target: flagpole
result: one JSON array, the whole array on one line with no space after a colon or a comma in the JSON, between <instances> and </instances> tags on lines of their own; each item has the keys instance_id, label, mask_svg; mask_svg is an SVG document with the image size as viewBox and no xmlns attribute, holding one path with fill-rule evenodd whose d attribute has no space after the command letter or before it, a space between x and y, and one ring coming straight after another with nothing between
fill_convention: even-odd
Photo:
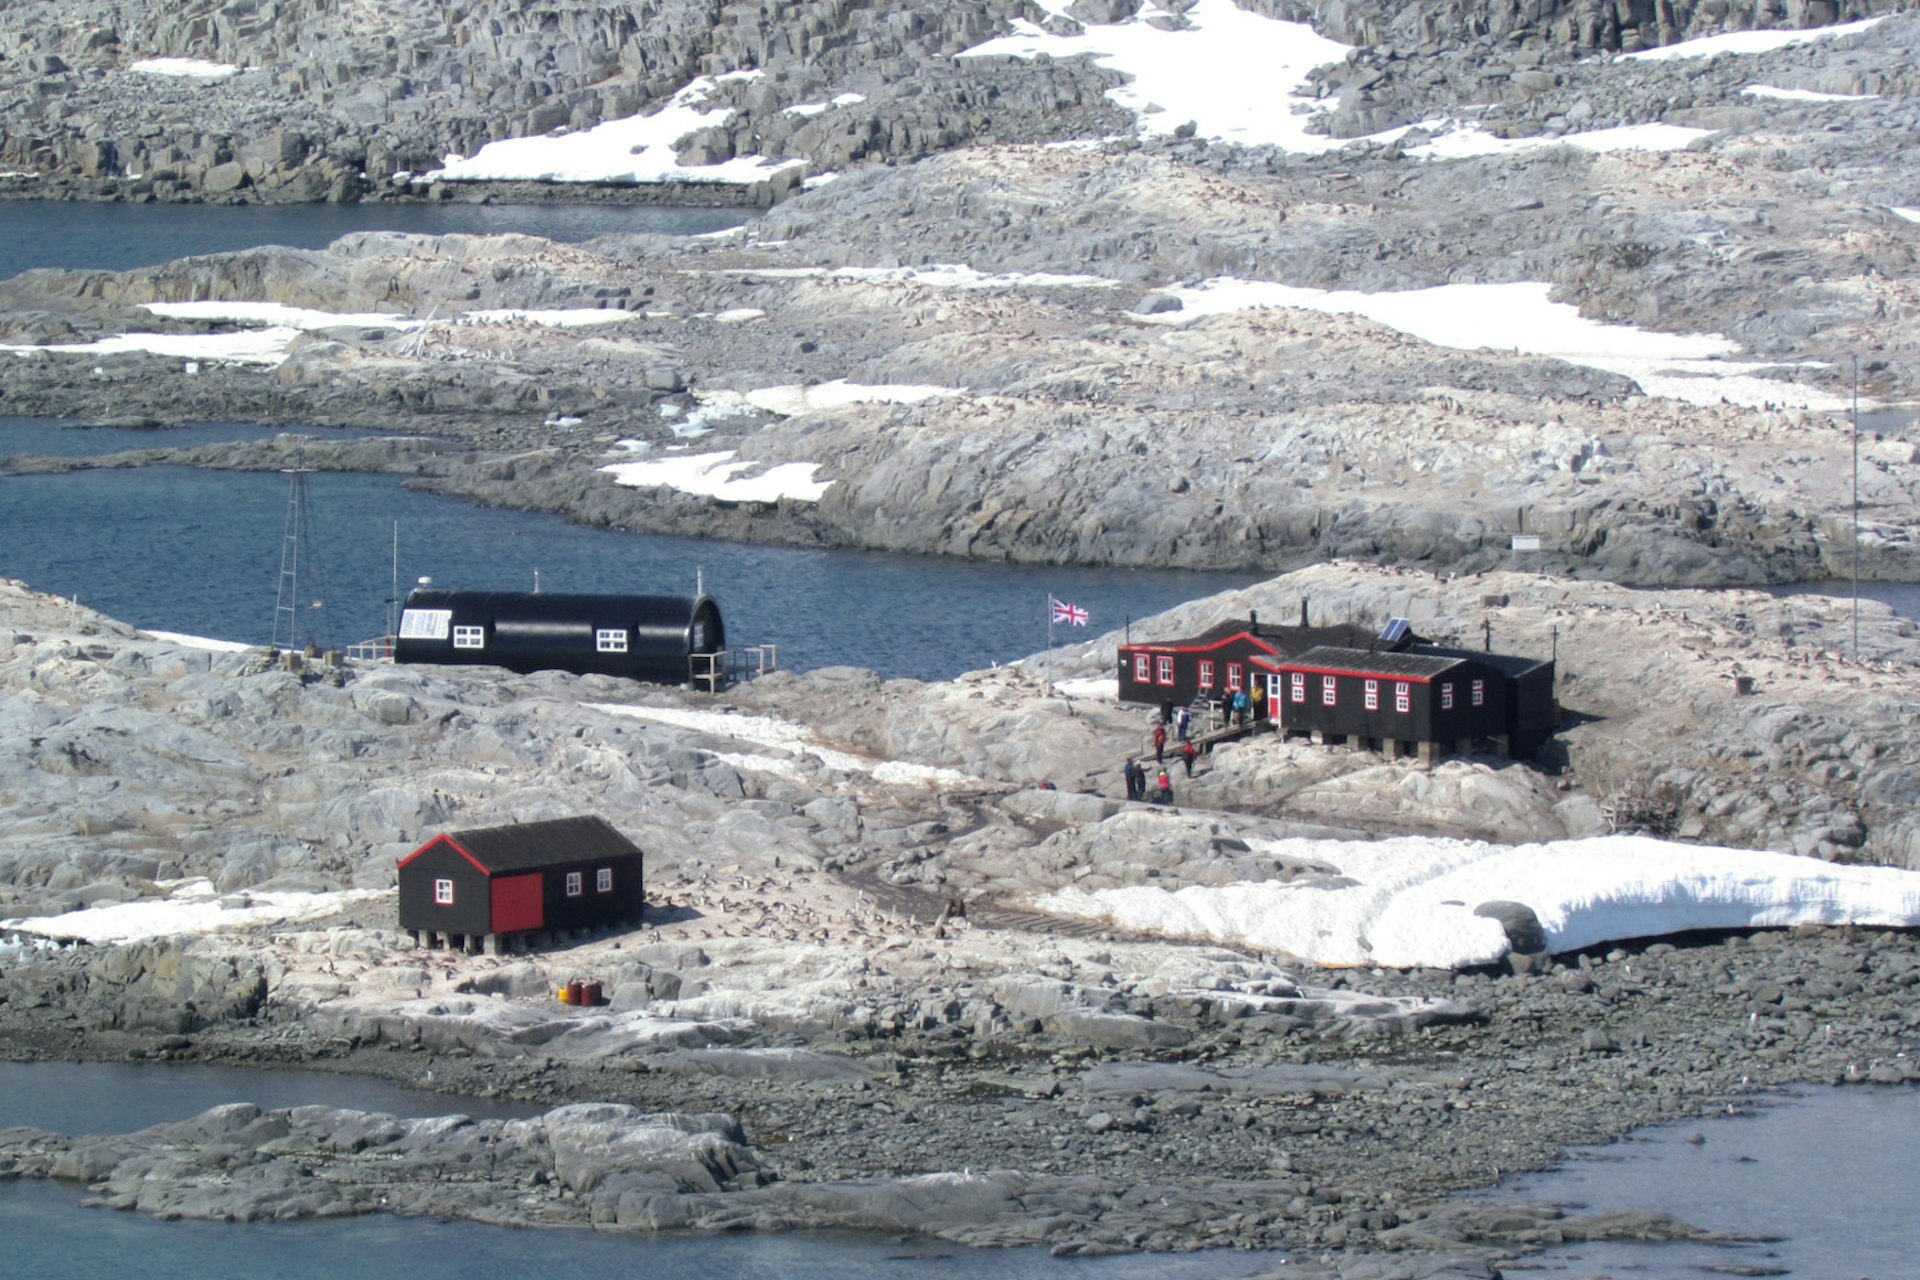
<instances>
[{"instance_id":1,"label":"flagpole","mask_svg":"<svg viewBox=\"0 0 1920 1280\"><path fill-rule=\"evenodd\" d=\"M1051 696L1053 689L1051 669L1052 654L1054 643L1054 599L1049 592L1046 607L1046 615L1048 619L1047 634L1047 651L1046 668L1047 696Z\"/></svg>"}]
</instances>

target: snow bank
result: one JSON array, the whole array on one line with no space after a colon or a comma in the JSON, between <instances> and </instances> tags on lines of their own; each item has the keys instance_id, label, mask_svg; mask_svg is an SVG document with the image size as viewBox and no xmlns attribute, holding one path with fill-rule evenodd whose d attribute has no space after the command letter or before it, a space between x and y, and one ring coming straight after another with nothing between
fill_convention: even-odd
<instances>
[{"instance_id":1,"label":"snow bank","mask_svg":"<svg viewBox=\"0 0 1920 1280\"><path fill-rule=\"evenodd\" d=\"M145 635L188 648L219 652L244 652L254 647L248 644L161 630L142 629Z\"/></svg>"},{"instance_id":2,"label":"snow bank","mask_svg":"<svg viewBox=\"0 0 1920 1280\"><path fill-rule=\"evenodd\" d=\"M139 60L129 64L128 70L138 73L191 79L207 83L217 83L238 74L241 69L235 65L182 57L156 57Z\"/></svg>"},{"instance_id":3,"label":"snow bank","mask_svg":"<svg viewBox=\"0 0 1920 1280\"><path fill-rule=\"evenodd\" d=\"M231 363L277 365L283 361L299 331L282 325L214 335L134 333L111 336L86 343L46 344L0 344L0 350L25 357L40 353L100 356L134 353L144 353L190 360L224 361Z\"/></svg>"},{"instance_id":4,"label":"snow bank","mask_svg":"<svg viewBox=\"0 0 1920 1280\"><path fill-rule=\"evenodd\" d=\"M592 704L596 709L611 714L690 729L710 736L727 738L813 757L828 767L843 772L867 774L886 784L977 784L978 780L958 771L938 767L872 759L818 744L804 727L774 718L666 707L613 704ZM794 776L792 763L775 757L720 752L719 757L737 766Z\"/></svg>"},{"instance_id":5,"label":"snow bank","mask_svg":"<svg viewBox=\"0 0 1920 1280\"><path fill-rule=\"evenodd\" d=\"M1820 28L1786 30L1776 29L1743 31L1696 38L1657 48L1619 55L1619 60L1660 61L1694 58L1708 58L1724 54L1760 54L1800 44L1857 34L1877 24L1883 18L1871 18L1859 21Z\"/></svg>"},{"instance_id":6,"label":"snow bank","mask_svg":"<svg viewBox=\"0 0 1920 1280\"><path fill-rule=\"evenodd\" d=\"M1761 98L1813 102L1852 102L1873 100L1880 95L1830 93L1806 90L1781 88L1762 84L1753 84L1742 89L1743 94Z\"/></svg>"},{"instance_id":7,"label":"snow bank","mask_svg":"<svg viewBox=\"0 0 1920 1280\"><path fill-rule=\"evenodd\" d=\"M1500 924L1473 911L1490 901L1521 901L1539 917L1551 951L1565 952L1615 940L1659 936L1687 930L1846 923L1900 927L1920 926L1920 871L1833 865L1783 854L1680 844L1643 836L1619 835L1519 846L1419 837L1366 842L1305 840L1249 841L1254 853L1331 867L1335 874L1272 882L1167 890L1137 887L1088 892L1071 888L1039 900L1041 910L1086 918L1108 918L1125 928L1260 947L1332 966L1459 967L1496 962L1510 949Z\"/></svg>"},{"instance_id":8,"label":"snow bank","mask_svg":"<svg viewBox=\"0 0 1920 1280\"><path fill-rule=\"evenodd\" d=\"M1710 132L1662 124L1642 124L1569 135L1500 139L1475 125L1435 119L1355 139L1340 139L1307 130L1314 117L1337 106L1335 99L1313 99L1300 94L1313 68L1345 60L1351 48L1319 35L1308 26L1249 13L1228 0L1200 0L1183 12L1183 24L1169 31L1149 24L1147 18L1167 16L1150 1L1138 15L1118 23L1077 22L1079 34L1057 36L1024 19L1013 19L1014 33L965 50L960 57L1062 58L1084 56L1129 78L1107 94L1113 103L1136 114L1138 133L1149 137L1168 136L1189 125L1198 136L1251 146L1270 145L1301 154L1322 154L1360 143L1385 143L1401 138L1414 126L1441 136L1406 151L1417 158L1446 159L1505 154L1538 147L1567 145L1590 151L1679 149ZM1039 7L1052 15L1073 19L1059 0L1039 0Z\"/></svg>"},{"instance_id":9,"label":"snow bank","mask_svg":"<svg viewBox=\"0 0 1920 1280\"><path fill-rule=\"evenodd\" d=\"M195 301L146 303L141 308L160 317L252 326L274 326L306 331L342 326L403 329L419 328L421 321L409 317L385 313L333 313L263 301L203 300Z\"/></svg>"},{"instance_id":10,"label":"snow bank","mask_svg":"<svg viewBox=\"0 0 1920 1280\"><path fill-rule=\"evenodd\" d=\"M813 479L821 463L789 463L777 465L755 475L740 475L754 467L754 463L735 461L737 452L729 450L698 454L683 454L657 460L609 464L599 469L612 475L618 484L631 487L664 487L692 495L727 501L772 503L783 499L816 502L834 482Z\"/></svg>"},{"instance_id":11,"label":"snow bank","mask_svg":"<svg viewBox=\"0 0 1920 1280\"><path fill-rule=\"evenodd\" d=\"M945 263L914 267L858 267L734 268L722 269L719 274L766 279L794 279L817 278L865 282L904 283L925 287L967 290L1076 287L1115 288L1119 282L1110 278L1080 273L984 273L965 263Z\"/></svg>"},{"instance_id":12,"label":"snow bank","mask_svg":"<svg viewBox=\"0 0 1920 1280\"><path fill-rule=\"evenodd\" d=\"M801 161L774 162L758 156L738 157L716 165L680 166L676 156L676 144L701 128L724 125L733 115L732 107L701 107L718 83L716 78L700 77L689 83L656 112L605 122L583 132L508 139L489 143L471 157L447 156L442 168L421 176L422 181L529 181L563 183L648 183L668 181L750 183L765 179ZM718 79L742 78L756 73L733 73Z\"/></svg>"},{"instance_id":13,"label":"snow bank","mask_svg":"<svg viewBox=\"0 0 1920 1280\"><path fill-rule=\"evenodd\" d=\"M1362 316L1435 345L1466 350L1485 348L1558 359L1632 378L1645 394L1699 404L1777 405L1826 412L1843 411L1851 401L1810 388L1753 376L1776 365L1726 360L1739 346L1721 335L1666 334L1586 319L1574 306L1549 300L1549 283L1457 284L1397 292L1330 291L1224 277L1163 291L1181 299L1182 310L1135 318L1149 323L1184 324L1206 316L1266 305Z\"/></svg>"},{"instance_id":14,"label":"snow bank","mask_svg":"<svg viewBox=\"0 0 1920 1280\"><path fill-rule=\"evenodd\" d=\"M0 926L50 938L82 940L94 943L115 943L170 936L187 936L231 932L258 925L309 920L334 914L355 903L392 895L386 890L355 890L327 893L251 891L219 896L207 880L196 879L161 886L172 888L168 898L105 905L54 916L0 921Z\"/></svg>"}]
</instances>

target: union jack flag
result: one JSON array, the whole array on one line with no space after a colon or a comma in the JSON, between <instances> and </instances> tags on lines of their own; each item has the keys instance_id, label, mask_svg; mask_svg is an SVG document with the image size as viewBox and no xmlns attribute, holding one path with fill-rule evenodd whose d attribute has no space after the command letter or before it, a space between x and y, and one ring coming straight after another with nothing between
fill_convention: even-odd
<instances>
[{"instance_id":1,"label":"union jack flag","mask_svg":"<svg viewBox=\"0 0 1920 1280\"><path fill-rule=\"evenodd\" d=\"M1089 612L1084 608L1055 599L1051 599L1052 623L1076 626L1086 626L1089 621Z\"/></svg>"}]
</instances>

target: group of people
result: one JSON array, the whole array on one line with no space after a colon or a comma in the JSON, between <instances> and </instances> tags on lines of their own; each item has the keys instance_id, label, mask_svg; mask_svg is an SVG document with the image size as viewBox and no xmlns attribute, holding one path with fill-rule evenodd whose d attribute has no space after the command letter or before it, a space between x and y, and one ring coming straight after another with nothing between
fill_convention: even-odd
<instances>
[{"instance_id":1,"label":"group of people","mask_svg":"<svg viewBox=\"0 0 1920 1280\"><path fill-rule=\"evenodd\" d=\"M1125 781L1128 800L1139 801L1148 799L1148 770L1133 757L1128 757L1123 767L1123 777ZM1153 803L1168 805L1173 804L1173 789L1170 775L1165 763L1158 765L1154 786Z\"/></svg>"}]
</instances>

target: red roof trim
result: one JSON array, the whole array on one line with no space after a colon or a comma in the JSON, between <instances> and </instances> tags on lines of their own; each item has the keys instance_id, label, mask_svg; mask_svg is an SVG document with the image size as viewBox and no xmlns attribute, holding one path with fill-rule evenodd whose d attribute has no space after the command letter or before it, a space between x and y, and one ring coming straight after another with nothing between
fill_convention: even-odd
<instances>
[{"instance_id":1,"label":"red roof trim","mask_svg":"<svg viewBox=\"0 0 1920 1280\"><path fill-rule=\"evenodd\" d=\"M1399 683L1431 684L1433 678L1402 674L1390 674L1358 668L1328 668L1295 664L1285 664L1278 669L1283 673L1298 672L1309 674L1330 675L1338 677L1366 678Z\"/></svg>"},{"instance_id":2,"label":"red roof trim","mask_svg":"<svg viewBox=\"0 0 1920 1280\"><path fill-rule=\"evenodd\" d=\"M437 845L446 844L483 874L490 878L493 874L448 834L441 834L423 845L399 863L397 869L404 868Z\"/></svg>"},{"instance_id":3,"label":"red roof trim","mask_svg":"<svg viewBox=\"0 0 1920 1280\"><path fill-rule=\"evenodd\" d=\"M1119 653L1141 652L1156 654L1185 654L1212 653L1241 641L1246 641L1269 654L1278 655L1278 649L1261 638L1242 631L1210 645L1156 644L1144 642L1119 646Z\"/></svg>"}]
</instances>

